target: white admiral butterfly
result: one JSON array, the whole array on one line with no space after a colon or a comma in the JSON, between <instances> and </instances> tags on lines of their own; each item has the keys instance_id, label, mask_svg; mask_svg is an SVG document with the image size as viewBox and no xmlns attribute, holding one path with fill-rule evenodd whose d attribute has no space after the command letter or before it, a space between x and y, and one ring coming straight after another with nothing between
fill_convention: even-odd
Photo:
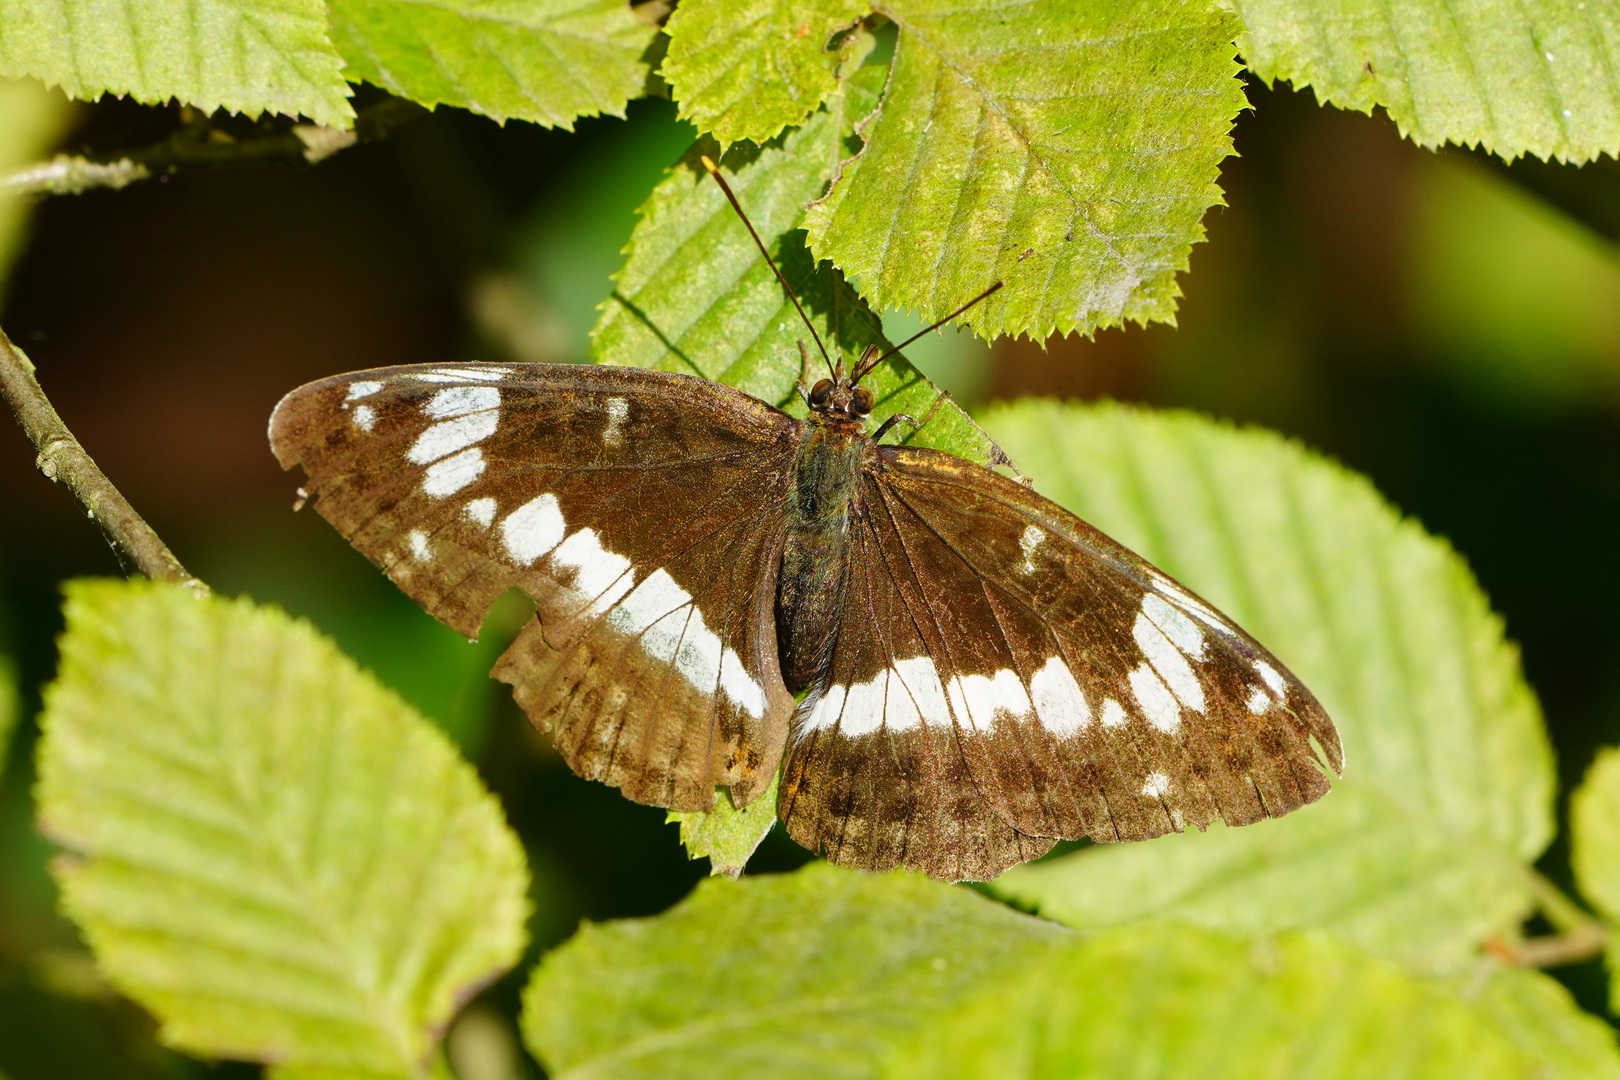
<instances>
[{"instance_id":1,"label":"white admiral butterfly","mask_svg":"<svg viewBox=\"0 0 1620 1080\"><path fill-rule=\"evenodd\" d=\"M807 420L721 384L672 373L605 366L479 364L382 368L323 379L286 395L271 418L270 440L283 467L303 466L318 511L432 615L464 635L475 635L492 603L514 585L534 599L537 612L493 670L578 774L617 786L632 800L684 811L711 810L718 785L741 807L759 796L782 766L779 815L793 839L837 863L871 869L908 867L945 879L987 879L1067 838L1140 840L1221 819L1234 826L1293 811L1329 790L1316 748L1336 772L1342 757L1336 729L1311 693L1250 636L1181 585L1064 509L998 472L941 452L879 442L894 419L865 434L873 396L859 383L880 358L871 349L847 376L841 365L805 393Z\"/></svg>"}]
</instances>

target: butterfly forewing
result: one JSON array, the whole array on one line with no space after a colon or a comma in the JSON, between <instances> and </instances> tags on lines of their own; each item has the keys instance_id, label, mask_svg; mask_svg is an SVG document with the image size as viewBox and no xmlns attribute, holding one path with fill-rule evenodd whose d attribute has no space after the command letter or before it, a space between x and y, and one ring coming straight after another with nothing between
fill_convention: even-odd
<instances>
[{"instance_id":1,"label":"butterfly forewing","mask_svg":"<svg viewBox=\"0 0 1620 1080\"><path fill-rule=\"evenodd\" d=\"M774 774L791 704L778 670L772 607L796 421L727 387L670 374L609 367L465 366L381 368L311 384L286 397L271 420L271 442L284 467L302 464L316 508L430 613L463 634L474 636L495 599L514 586L534 599L538 614L496 668L576 771L620 786L633 799L681 809L707 809L716 784L731 784L736 801L746 803Z\"/></svg>"}]
</instances>

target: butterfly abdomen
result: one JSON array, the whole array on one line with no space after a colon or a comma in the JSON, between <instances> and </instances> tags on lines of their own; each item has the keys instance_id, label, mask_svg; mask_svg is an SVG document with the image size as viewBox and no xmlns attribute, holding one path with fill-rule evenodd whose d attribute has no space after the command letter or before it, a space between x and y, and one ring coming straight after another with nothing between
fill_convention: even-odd
<instances>
[{"instance_id":1,"label":"butterfly abdomen","mask_svg":"<svg viewBox=\"0 0 1620 1080\"><path fill-rule=\"evenodd\" d=\"M827 665L844 605L849 524L863 456L870 443L859 427L813 423L807 426L794 463L794 482L787 515L787 536L779 578L776 615L782 672L787 688L795 693L812 684Z\"/></svg>"}]
</instances>

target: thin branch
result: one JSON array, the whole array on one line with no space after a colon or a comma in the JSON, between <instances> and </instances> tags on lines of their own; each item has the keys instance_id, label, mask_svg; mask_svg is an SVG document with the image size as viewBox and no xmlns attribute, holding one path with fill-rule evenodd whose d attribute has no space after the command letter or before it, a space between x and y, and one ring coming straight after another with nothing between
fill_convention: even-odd
<instances>
[{"instance_id":1,"label":"thin branch","mask_svg":"<svg viewBox=\"0 0 1620 1080\"><path fill-rule=\"evenodd\" d=\"M1543 875L1530 869L1527 879L1540 913L1559 933L1512 942L1494 940L1487 943L1487 950L1502 961L1520 966L1544 968L1562 966L1583 962L1603 954L1609 935L1608 926L1587 912Z\"/></svg>"},{"instance_id":2,"label":"thin branch","mask_svg":"<svg viewBox=\"0 0 1620 1080\"><path fill-rule=\"evenodd\" d=\"M153 579L184 585L200 596L209 593L206 585L191 575L88 455L54 409L35 376L34 366L23 353L0 331L0 396L7 402L37 452L36 465L47 478L64 483L102 531L121 563Z\"/></svg>"},{"instance_id":3,"label":"thin branch","mask_svg":"<svg viewBox=\"0 0 1620 1080\"><path fill-rule=\"evenodd\" d=\"M1603 954L1607 940L1606 928L1596 922L1567 933L1535 937L1512 943L1495 941L1488 944L1489 951L1503 961L1517 966L1543 968L1566 966L1591 960Z\"/></svg>"},{"instance_id":4,"label":"thin branch","mask_svg":"<svg viewBox=\"0 0 1620 1080\"><path fill-rule=\"evenodd\" d=\"M307 124L245 138L234 138L205 119L182 126L163 141L144 148L102 154L62 155L0 175L0 194L76 194L96 188L117 189L154 176L170 174L184 168L226 168L284 164L314 164L351 145L383 139L402 124L427 112L423 107L403 99L389 98L360 110L353 129L344 130Z\"/></svg>"}]
</instances>

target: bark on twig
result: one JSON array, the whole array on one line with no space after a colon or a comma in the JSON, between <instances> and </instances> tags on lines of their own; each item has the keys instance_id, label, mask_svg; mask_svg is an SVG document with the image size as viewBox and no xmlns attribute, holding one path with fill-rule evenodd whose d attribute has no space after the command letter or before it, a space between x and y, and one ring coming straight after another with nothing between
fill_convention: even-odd
<instances>
[{"instance_id":1,"label":"bark on twig","mask_svg":"<svg viewBox=\"0 0 1620 1080\"><path fill-rule=\"evenodd\" d=\"M33 365L15 345L0 331L0 392L37 452L36 465L45 476L66 486L101 530L121 562L152 579L184 585L200 596L208 593L207 585L191 575L88 455L54 409L35 376Z\"/></svg>"}]
</instances>

